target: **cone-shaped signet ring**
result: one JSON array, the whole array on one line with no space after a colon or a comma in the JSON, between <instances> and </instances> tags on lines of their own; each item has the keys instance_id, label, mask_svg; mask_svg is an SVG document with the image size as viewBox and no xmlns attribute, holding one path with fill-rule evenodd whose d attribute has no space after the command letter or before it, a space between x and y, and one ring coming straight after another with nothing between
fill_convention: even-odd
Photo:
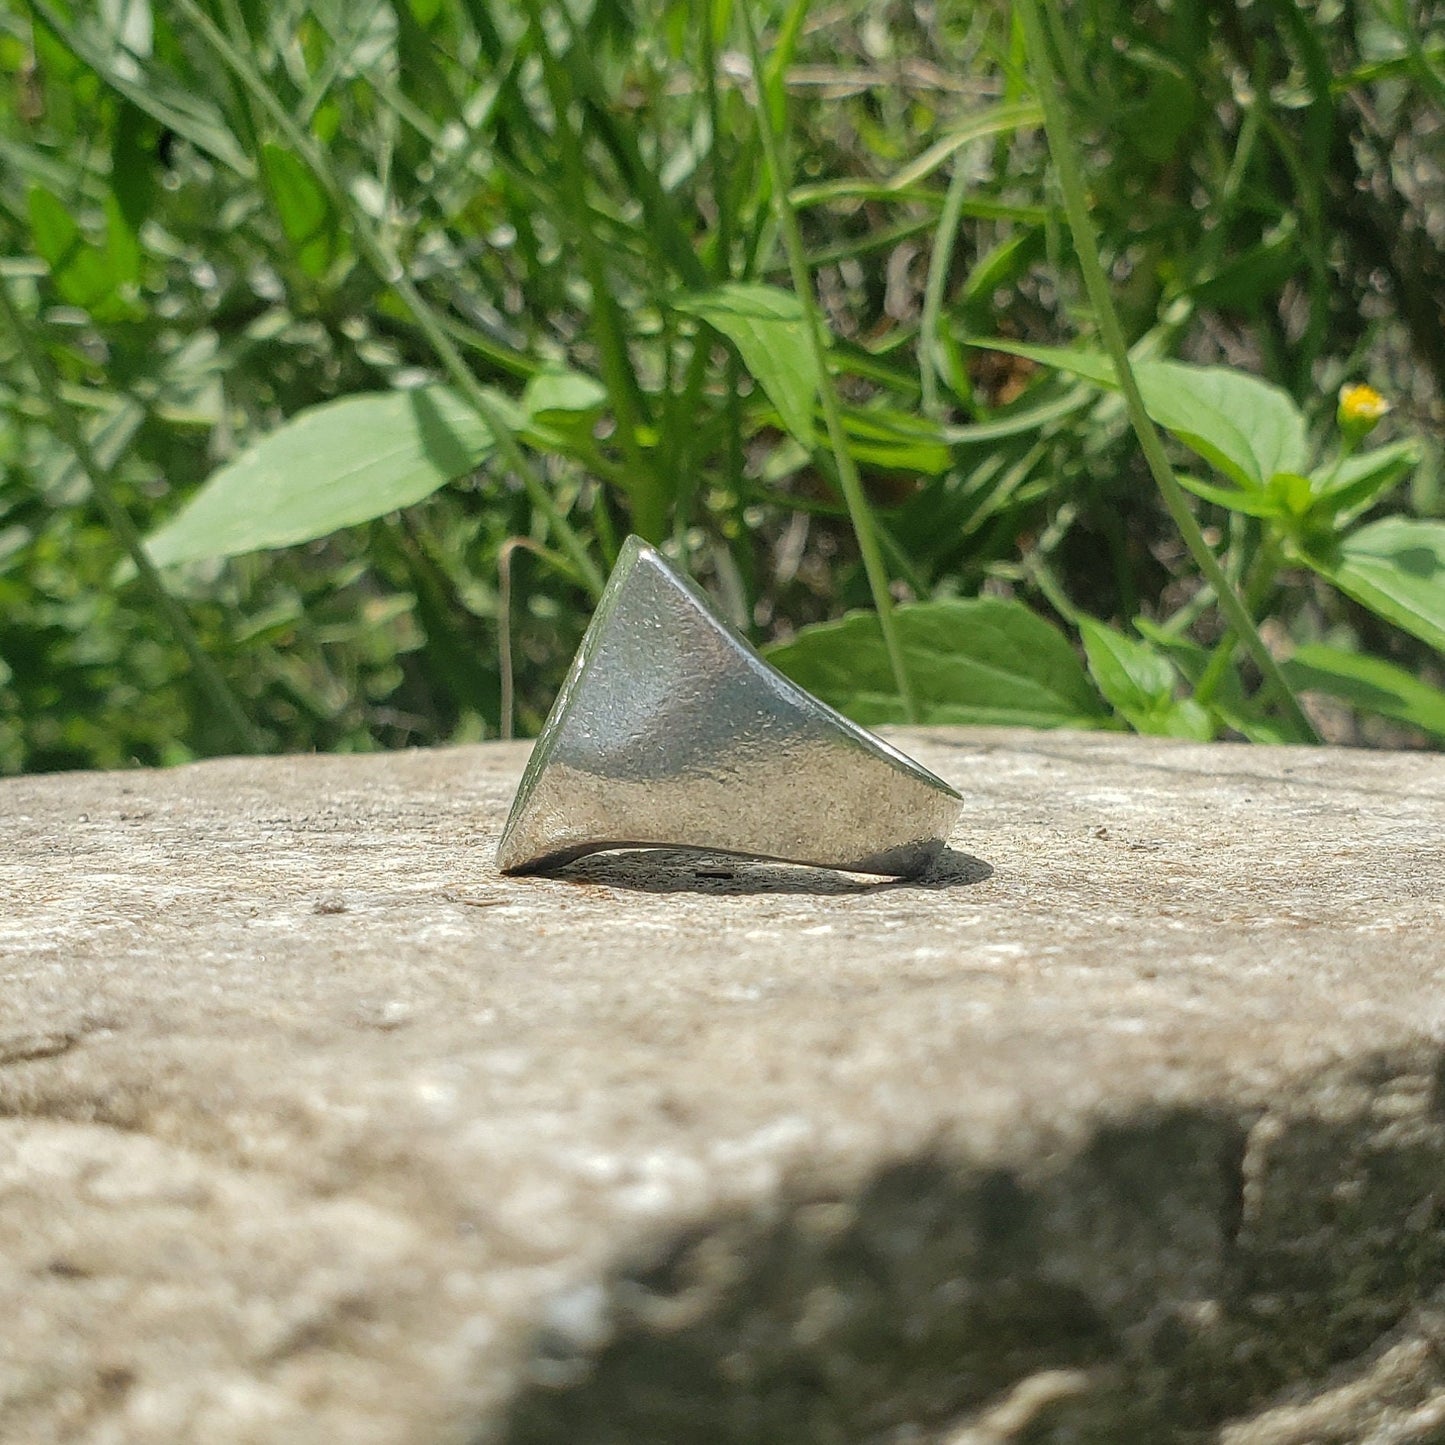
<instances>
[{"instance_id":1,"label":"cone-shaped signet ring","mask_svg":"<svg viewBox=\"0 0 1445 1445\"><path fill-rule=\"evenodd\" d=\"M712 612L706 599L651 546L629 537L532 753L500 841L496 863L506 873L543 872L599 850L629 847L686 848L905 877L923 874L940 852L963 802L941 779L783 677Z\"/></svg>"}]
</instances>

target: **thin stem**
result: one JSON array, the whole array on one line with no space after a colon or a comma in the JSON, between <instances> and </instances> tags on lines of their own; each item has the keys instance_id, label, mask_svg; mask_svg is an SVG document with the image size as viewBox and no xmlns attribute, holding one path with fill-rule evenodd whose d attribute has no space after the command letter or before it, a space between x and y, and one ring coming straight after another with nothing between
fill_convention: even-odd
<instances>
[{"instance_id":1,"label":"thin stem","mask_svg":"<svg viewBox=\"0 0 1445 1445\"><path fill-rule=\"evenodd\" d=\"M515 685L511 631L513 594L512 559L517 549L525 549L552 565L558 560L545 548L530 538L513 536L503 543L497 552L498 586L498 653L500 677L500 738L511 741L515 735Z\"/></svg>"},{"instance_id":2,"label":"thin stem","mask_svg":"<svg viewBox=\"0 0 1445 1445\"><path fill-rule=\"evenodd\" d=\"M108 470L101 464L74 415L61 396L60 378L49 356L32 335L32 325L22 317L6 282L0 279L0 308L37 383L51 427L72 453L107 524L129 555L141 580L187 656L202 687L220 713L238 748L245 753L265 752L265 743L211 657L206 653L187 615L169 591L143 544L140 533L113 490Z\"/></svg>"},{"instance_id":3,"label":"thin stem","mask_svg":"<svg viewBox=\"0 0 1445 1445\"><path fill-rule=\"evenodd\" d=\"M1316 484L1316 491L1327 492L1335 483L1345 463L1355 451L1361 439L1359 435L1354 435L1347 432L1341 435L1340 445L1327 473Z\"/></svg>"},{"instance_id":4,"label":"thin stem","mask_svg":"<svg viewBox=\"0 0 1445 1445\"><path fill-rule=\"evenodd\" d=\"M418 292L370 216L340 184L312 142L259 73L194 0L177 0L177 4L219 57L255 97L301 160L323 187L333 204L346 216L354 244L380 281L396 293L447 373L492 434L505 463L520 477L531 501L541 510L593 599L599 599L605 582L582 541L558 508L538 470L529 461L497 405L473 375L436 314Z\"/></svg>"},{"instance_id":5,"label":"thin stem","mask_svg":"<svg viewBox=\"0 0 1445 1445\"><path fill-rule=\"evenodd\" d=\"M1080 614L1078 609L1073 606L1057 577L1045 561L1034 550L1025 554L1021 567L1025 576L1032 581L1044 598L1059 616L1069 625L1077 627Z\"/></svg>"},{"instance_id":6,"label":"thin stem","mask_svg":"<svg viewBox=\"0 0 1445 1445\"><path fill-rule=\"evenodd\" d=\"M639 435L653 420L631 362L622 315L607 276L603 251L594 230L587 195L587 170L580 139L571 122L570 109L575 97L568 73L554 55L547 39L540 0L527 0L526 8L555 117L555 138L563 168L562 204L568 215L592 299L591 328L603 377L616 416L617 438L632 471L633 524L647 541L660 542L665 527L668 497L653 457L643 450Z\"/></svg>"},{"instance_id":7,"label":"thin stem","mask_svg":"<svg viewBox=\"0 0 1445 1445\"><path fill-rule=\"evenodd\" d=\"M1274 584L1280 560L1278 546L1267 535L1260 542L1244 580L1244 599L1247 608L1252 616L1268 596ZM1230 627L1216 645L1193 689L1194 699L1203 706L1211 702L1227 674L1239 639L1234 629Z\"/></svg>"},{"instance_id":8,"label":"thin stem","mask_svg":"<svg viewBox=\"0 0 1445 1445\"><path fill-rule=\"evenodd\" d=\"M894 618L889 578L880 547L876 525L843 431L840 405L828 365L822 324L796 214L789 199L791 168L786 159L786 140L776 127L766 91L766 79L749 2L738 5L755 86L754 106L775 208L794 288L804 312L806 330L819 378L819 398L840 484L856 537L894 679L908 723L917 722L918 713Z\"/></svg>"},{"instance_id":9,"label":"thin stem","mask_svg":"<svg viewBox=\"0 0 1445 1445\"><path fill-rule=\"evenodd\" d=\"M717 81L718 61L714 28L714 7L711 0L695 0L695 20L701 39L701 61L705 78L705 90L711 143L708 157L714 204L717 212L716 245L713 268L714 278L720 281L730 279L734 236L733 207L724 142L723 115Z\"/></svg>"},{"instance_id":10,"label":"thin stem","mask_svg":"<svg viewBox=\"0 0 1445 1445\"><path fill-rule=\"evenodd\" d=\"M1111 358L1135 434L1169 513L1194 560L1215 592L1221 611L1283 703L1293 723L1307 740L1318 743L1318 736L1262 638L1256 624L1204 538L1169 463L1159 434L1145 409L1101 261L1084 184L1037 0L1018 0L1015 9L1023 27L1050 146L1081 271L1105 348Z\"/></svg>"},{"instance_id":11,"label":"thin stem","mask_svg":"<svg viewBox=\"0 0 1445 1445\"><path fill-rule=\"evenodd\" d=\"M926 416L937 418L941 415L938 393L938 379L942 369L939 333L944 293L968 187L968 169L957 157L934 238L920 325L920 380L922 392L922 408Z\"/></svg>"},{"instance_id":12,"label":"thin stem","mask_svg":"<svg viewBox=\"0 0 1445 1445\"><path fill-rule=\"evenodd\" d=\"M716 7L711 0L695 0L696 22L701 39L701 54L710 133L709 168L717 217L711 261L712 278L718 282L731 280L735 245L734 195L717 74L719 60L716 47ZM735 535L731 538L750 596L757 598L756 573L745 515L747 505L742 400L738 392L740 369L736 353L729 347L724 364L723 392L724 458L727 494L730 500ZM695 340L699 356L706 358L708 342L700 333ZM690 515L679 518L679 526L691 520Z\"/></svg>"}]
</instances>

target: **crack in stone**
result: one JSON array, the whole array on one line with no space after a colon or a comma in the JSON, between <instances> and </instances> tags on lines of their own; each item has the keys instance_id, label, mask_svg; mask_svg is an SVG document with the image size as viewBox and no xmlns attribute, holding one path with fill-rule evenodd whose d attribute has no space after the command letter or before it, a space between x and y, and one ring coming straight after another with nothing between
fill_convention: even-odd
<instances>
[{"instance_id":1,"label":"crack in stone","mask_svg":"<svg viewBox=\"0 0 1445 1445\"><path fill-rule=\"evenodd\" d=\"M76 1029L51 1029L0 1034L0 1067L54 1057L66 1053L80 1042L84 1031Z\"/></svg>"}]
</instances>

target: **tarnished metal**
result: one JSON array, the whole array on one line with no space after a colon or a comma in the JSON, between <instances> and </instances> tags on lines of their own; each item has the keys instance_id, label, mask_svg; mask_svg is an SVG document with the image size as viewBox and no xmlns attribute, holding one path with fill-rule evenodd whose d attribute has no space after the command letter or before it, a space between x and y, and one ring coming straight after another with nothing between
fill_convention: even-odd
<instances>
[{"instance_id":1,"label":"tarnished metal","mask_svg":"<svg viewBox=\"0 0 1445 1445\"><path fill-rule=\"evenodd\" d=\"M783 677L711 611L705 598L654 549L633 536L627 542L529 761L498 847L497 865L507 873L545 872L591 852L620 847L685 847L896 876L914 876L928 869L962 808L960 796L938 777Z\"/></svg>"}]
</instances>

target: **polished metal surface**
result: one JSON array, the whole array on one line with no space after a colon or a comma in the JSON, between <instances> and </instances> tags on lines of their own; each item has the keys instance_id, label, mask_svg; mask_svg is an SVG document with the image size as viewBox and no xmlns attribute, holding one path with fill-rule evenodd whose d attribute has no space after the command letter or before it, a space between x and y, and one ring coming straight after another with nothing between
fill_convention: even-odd
<instances>
[{"instance_id":1,"label":"polished metal surface","mask_svg":"<svg viewBox=\"0 0 1445 1445\"><path fill-rule=\"evenodd\" d=\"M505 873L543 872L599 850L624 847L684 847L898 876L917 876L937 857L963 803L941 779L783 677L712 613L705 598L654 549L633 536L625 546L529 761L499 845L497 863Z\"/></svg>"}]
</instances>

